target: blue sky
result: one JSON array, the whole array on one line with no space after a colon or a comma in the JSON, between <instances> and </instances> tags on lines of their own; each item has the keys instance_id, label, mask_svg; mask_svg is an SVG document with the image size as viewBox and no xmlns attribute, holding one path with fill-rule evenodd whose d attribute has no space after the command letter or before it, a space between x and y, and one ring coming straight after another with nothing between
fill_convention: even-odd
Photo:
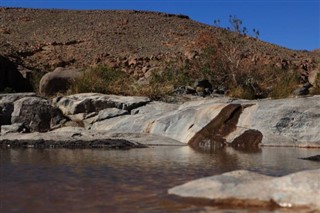
<instances>
[{"instance_id":1,"label":"blue sky","mask_svg":"<svg viewBox=\"0 0 320 213\"><path fill-rule=\"evenodd\" d=\"M77 1L65 0L0 0L0 6L39 8L55 8L78 9L130 9L156 11L183 14L187 15L192 19L204 23L212 25L215 19L221 19L221 26L227 26L229 15L235 15L243 21L244 25L250 30L256 27L260 32L260 39L272 43L292 49L301 49L312 50L320 47L320 0L268 0L249 0L245 1L241 0L195 0L191 1L185 0L99 0L79 0Z\"/></svg>"}]
</instances>

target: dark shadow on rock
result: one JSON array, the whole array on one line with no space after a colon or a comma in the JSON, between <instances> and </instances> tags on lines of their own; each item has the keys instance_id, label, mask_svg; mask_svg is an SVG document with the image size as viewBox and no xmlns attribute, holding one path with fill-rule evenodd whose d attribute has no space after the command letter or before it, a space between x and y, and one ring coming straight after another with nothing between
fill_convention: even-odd
<instances>
[{"instance_id":1,"label":"dark shadow on rock","mask_svg":"<svg viewBox=\"0 0 320 213\"><path fill-rule=\"evenodd\" d=\"M10 89L16 92L28 92L32 91L32 87L30 83L27 79L24 78L22 74L18 71L17 65L12 62L8 59L0 55L0 91L4 91L6 89Z\"/></svg>"},{"instance_id":2,"label":"dark shadow on rock","mask_svg":"<svg viewBox=\"0 0 320 213\"><path fill-rule=\"evenodd\" d=\"M316 155L314 156L313 156L302 158L299 159L306 160L315 161L320 162L320 155Z\"/></svg>"}]
</instances>

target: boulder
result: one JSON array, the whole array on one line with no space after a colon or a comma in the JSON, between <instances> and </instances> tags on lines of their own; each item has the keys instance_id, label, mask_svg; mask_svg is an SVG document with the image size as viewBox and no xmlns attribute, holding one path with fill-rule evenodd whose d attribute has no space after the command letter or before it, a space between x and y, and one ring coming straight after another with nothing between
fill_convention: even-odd
<instances>
[{"instance_id":1,"label":"boulder","mask_svg":"<svg viewBox=\"0 0 320 213\"><path fill-rule=\"evenodd\" d=\"M252 206L256 207L269 205L272 206L276 205L280 207L304 207L313 210L320 210L320 184L319 179L320 169L310 170L295 173L281 177L272 177L244 170L233 171L219 175L198 179L170 189L168 191L169 194L177 195L183 197L209 199L215 204L234 205Z\"/></svg>"},{"instance_id":2,"label":"boulder","mask_svg":"<svg viewBox=\"0 0 320 213\"><path fill-rule=\"evenodd\" d=\"M9 91L20 92L27 92L32 90L32 87L29 81L23 77L23 76L19 71L16 64L15 64L5 57L0 55L0 91L9 90Z\"/></svg>"},{"instance_id":3,"label":"boulder","mask_svg":"<svg viewBox=\"0 0 320 213\"><path fill-rule=\"evenodd\" d=\"M62 112L66 115L72 115L80 113L98 112L101 110L108 108L116 108L129 111L129 112L134 109L144 105L150 102L150 99L146 97L126 96L109 95L96 93L84 93L63 97L58 97L53 99L53 105L61 109Z\"/></svg>"},{"instance_id":4,"label":"boulder","mask_svg":"<svg viewBox=\"0 0 320 213\"><path fill-rule=\"evenodd\" d=\"M37 97L25 97L27 98L22 98L14 102L14 109L11 115L11 124L18 123L22 123L26 126L32 131L44 132L50 130L50 128L59 124L60 124L66 120L65 118L59 109L54 107L50 105L49 101L43 98Z\"/></svg>"},{"instance_id":5,"label":"boulder","mask_svg":"<svg viewBox=\"0 0 320 213\"><path fill-rule=\"evenodd\" d=\"M59 67L52 72L50 72L44 75L41 79L39 85L39 90L40 94L47 96L50 96L60 92L63 93L67 91L69 89L73 82L74 82L80 77L83 75L80 69L65 68Z\"/></svg>"}]
</instances>

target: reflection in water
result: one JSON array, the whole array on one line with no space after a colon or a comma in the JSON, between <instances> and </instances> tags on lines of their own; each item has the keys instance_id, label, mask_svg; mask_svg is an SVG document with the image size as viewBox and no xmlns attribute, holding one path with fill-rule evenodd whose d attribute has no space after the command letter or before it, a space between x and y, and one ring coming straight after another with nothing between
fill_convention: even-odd
<instances>
[{"instance_id":1,"label":"reflection in water","mask_svg":"<svg viewBox=\"0 0 320 213\"><path fill-rule=\"evenodd\" d=\"M156 147L144 149L134 149L125 151L80 149L75 150L69 149L52 149L38 150L32 149L0 150L1 157L0 180L0 192L1 212L146 212L175 212L179 211L190 212L209 212L217 209L213 207L201 207L186 203L173 196L167 196L167 189L197 178L218 174L238 169L246 169L272 175L282 175L302 170L320 168L319 162L305 161L298 158L320 154L318 149L274 148L263 148L257 151L248 153L228 147L205 153L196 151L186 146L184 147Z\"/></svg>"}]
</instances>

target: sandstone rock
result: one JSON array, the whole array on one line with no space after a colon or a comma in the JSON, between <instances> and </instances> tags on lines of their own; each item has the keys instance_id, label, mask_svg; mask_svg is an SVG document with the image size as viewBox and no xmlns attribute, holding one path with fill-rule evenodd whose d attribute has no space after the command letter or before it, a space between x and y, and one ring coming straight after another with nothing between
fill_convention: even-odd
<instances>
[{"instance_id":1,"label":"sandstone rock","mask_svg":"<svg viewBox=\"0 0 320 213\"><path fill-rule=\"evenodd\" d=\"M42 132L50 130L51 127L56 125L66 120L65 119L60 110L56 108L51 106L49 102L45 99L38 97L25 97L27 98L22 98L14 102L14 109L11 116L11 124L18 123L24 123L32 131L37 131Z\"/></svg>"},{"instance_id":2,"label":"sandstone rock","mask_svg":"<svg viewBox=\"0 0 320 213\"><path fill-rule=\"evenodd\" d=\"M304 171L281 177L272 177L263 175L248 171L241 170L230 172L215 176L198 179L173 188L169 189L168 193L184 197L210 199L217 204L226 204L229 206L236 203L246 206L250 205L257 206L266 204L272 206L275 204L281 207L303 207L315 210L320 210L320 184L319 179L320 169L314 170Z\"/></svg>"},{"instance_id":3,"label":"sandstone rock","mask_svg":"<svg viewBox=\"0 0 320 213\"><path fill-rule=\"evenodd\" d=\"M94 93L84 93L63 97L58 97L53 99L53 105L61 109L63 113L67 115L71 115L79 113L83 113L98 112L101 110L108 108L116 108L130 111L135 108L142 106L151 101L150 99L145 97L123 96L109 95Z\"/></svg>"},{"instance_id":4,"label":"sandstone rock","mask_svg":"<svg viewBox=\"0 0 320 213\"><path fill-rule=\"evenodd\" d=\"M31 85L22 75L18 70L16 65L8 59L3 56L0 55L0 91L2 91L9 88L16 92L24 92L31 91L32 89Z\"/></svg>"},{"instance_id":5,"label":"sandstone rock","mask_svg":"<svg viewBox=\"0 0 320 213\"><path fill-rule=\"evenodd\" d=\"M82 76L82 73L80 69L74 69L58 67L52 72L50 72L44 75L41 79L39 85L39 90L40 94L47 96L53 95L59 92L65 92L69 89L73 82L75 82L78 78Z\"/></svg>"}]
</instances>

